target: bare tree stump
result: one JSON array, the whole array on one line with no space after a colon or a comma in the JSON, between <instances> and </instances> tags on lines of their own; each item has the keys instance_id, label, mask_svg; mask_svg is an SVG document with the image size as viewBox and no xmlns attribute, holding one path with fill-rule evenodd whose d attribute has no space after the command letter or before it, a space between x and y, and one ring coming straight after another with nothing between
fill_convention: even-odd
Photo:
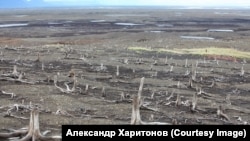
<instances>
[{"instance_id":1,"label":"bare tree stump","mask_svg":"<svg viewBox=\"0 0 250 141\"><path fill-rule=\"evenodd\" d=\"M226 119L227 121L231 121L228 115L224 113L222 106L220 105L217 110L217 116L220 118Z\"/></svg>"},{"instance_id":2,"label":"bare tree stump","mask_svg":"<svg viewBox=\"0 0 250 141\"><path fill-rule=\"evenodd\" d=\"M191 105L190 104L190 108L191 112L197 112L197 109L196 111L197 107L197 103L198 99L197 97L197 93L194 93Z\"/></svg>"},{"instance_id":3,"label":"bare tree stump","mask_svg":"<svg viewBox=\"0 0 250 141\"><path fill-rule=\"evenodd\" d=\"M18 130L12 133L0 133L0 138L5 138L20 137L24 135L26 135L20 139L18 140L21 141L31 141L29 140L36 141L57 141L61 140L61 136L52 136L48 137L41 134L39 124L39 112L36 110L32 110L30 116L30 120L28 130Z\"/></svg>"},{"instance_id":4,"label":"bare tree stump","mask_svg":"<svg viewBox=\"0 0 250 141\"><path fill-rule=\"evenodd\" d=\"M131 124L134 125L138 125L142 123L140 113L140 103L139 105L140 101L140 100L138 96L134 96L133 101L132 111Z\"/></svg>"}]
</instances>

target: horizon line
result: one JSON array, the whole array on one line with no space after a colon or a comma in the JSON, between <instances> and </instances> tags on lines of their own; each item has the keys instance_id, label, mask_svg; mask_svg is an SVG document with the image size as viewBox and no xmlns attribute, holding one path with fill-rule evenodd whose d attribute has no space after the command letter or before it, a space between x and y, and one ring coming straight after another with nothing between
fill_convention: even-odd
<instances>
[{"instance_id":1,"label":"horizon line","mask_svg":"<svg viewBox=\"0 0 250 141\"><path fill-rule=\"evenodd\" d=\"M0 7L1 9L0 10L7 9L26 9L43 8L78 8L82 7L82 8L86 7L90 7L94 8L95 7L99 9L101 8L112 7L124 7L128 8L139 7L153 7L170 8L170 10L172 6L172 9L178 8L179 9L212 9L245 9L250 9L250 6L220 6L189 6L171 5L138 5L83 5L79 6L73 5L64 5L58 6L53 5L49 6L31 6L23 7L25 6L15 7Z\"/></svg>"}]
</instances>

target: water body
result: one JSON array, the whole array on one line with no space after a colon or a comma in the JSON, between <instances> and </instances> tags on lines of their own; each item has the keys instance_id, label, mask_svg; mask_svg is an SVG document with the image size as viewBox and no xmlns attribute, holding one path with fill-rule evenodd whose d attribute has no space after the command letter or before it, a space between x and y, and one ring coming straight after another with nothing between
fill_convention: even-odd
<instances>
[{"instance_id":1,"label":"water body","mask_svg":"<svg viewBox=\"0 0 250 141\"><path fill-rule=\"evenodd\" d=\"M159 27L173 27L173 25L171 24L155 24Z\"/></svg>"},{"instance_id":2,"label":"water body","mask_svg":"<svg viewBox=\"0 0 250 141\"><path fill-rule=\"evenodd\" d=\"M206 40L214 40L214 38L210 37L206 37L192 36L180 36L180 38L185 39L193 39Z\"/></svg>"},{"instance_id":3,"label":"water body","mask_svg":"<svg viewBox=\"0 0 250 141\"><path fill-rule=\"evenodd\" d=\"M17 27L28 26L28 23L16 23L14 24L0 24L0 28L13 27Z\"/></svg>"},{"instance_id":4,"label":"water body","mask_svg":"<svg viewBox=\"0 0 250 141\"><path fill-rule=\"evenodd\" d=\"M105 22L107 21L105 20L91 20L90 22L96 23Z\"/></svg>"},{"instance_id":5,"label":"water body","mask_svg":"<svg viewBox=\"0 0 250 141\"><path fill-rule=\"evenodd\" d=\"M29 15L13 15L13 17L22 18L27 16Z\"/></svg>"},{"instance_id":6,"label":"water body","mask_svg":"<svg viewBox=\"0 0 250 141\"><path fill-rule=\"evenodd\" d=\"M128 23L115 23L116 25L127 26L132 26L145 25L143 24Z\"/></svg>"},{"instance_id":7,"label":"water body","mask_svg":"<svg viewBox=\"0 0 250 141\"><path fill-rule=\"evenodd\" d=\"M115 17L146 17L150 15L147 14L108 14L104 16Z\"/></svg>"},{"instance_id":8,"label":"water body","mask_svg":"<svg viewBox=\"0 0 250 141\"><path fill-rule=\"evenodd\" d=\"M48 25L59 25L63 23L52 22L48 22Z\"/></svg>"},{"instance_id":9,"label":"water body","mask_svg":"<svg viewBox=\"0 0 250 141\"><path fill-rule=\"evenodd\" d=\"M66 21L63 23L72 23L74 21Z\"/></svg>"},{"instance_id":10,"label":"water body","mask_svg":"<svg viewBox=\"0 0 250 141\"><path fill-rule=\"evenodd\" d=\"M221 15L226 15L230 13L225 12L214 12L214 14Z\"/></svg>"},{"instance_id":11,"label":"water body","mask_svg":"<svg viewBox=\"0 0 250 141\"><path fill-rule=\"evenodd\" d=\"M155 33L162 33L164 31L156 30L152 30L154 31L150 31L148 32Z\"/></svg>"},{"instance_id":12,"label":"water body","mask_svg":"<svg viewBox=\"0 0 250 141\"><path fill-rule=\"evenodd\" d=\"M207 30L207 32L234 32L234 30L228 29L211 29Z\"/></svg>"}]
</instances>

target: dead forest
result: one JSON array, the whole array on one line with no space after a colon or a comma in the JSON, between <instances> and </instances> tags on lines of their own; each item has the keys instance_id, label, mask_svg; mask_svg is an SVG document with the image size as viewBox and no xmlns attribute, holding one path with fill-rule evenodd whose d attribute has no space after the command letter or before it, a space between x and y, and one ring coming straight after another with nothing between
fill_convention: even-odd
<instances>
[{"instance_id":1,"label":"dead forest","mask_svg":"<svg viewBox=\"0 0 250 141\"><path fill-rule=\"evenodd\" d=\"M248 125L250 118L250 94L250 70L249 58L222 55L177 53L160 49L189 48L204 47L203 52L210 52L205 47L210 46L227 47L233 43L239 46L247 41L246 36L235 43L236 38L243 30L237 30L229 41L224 33L215 33L220 39L209 41L205 40L181 39L179 35L183 34L214 34L206 32L208 24L198 24L198 28L192 25L192 30L187 30L185 26L177 27L182 23L191 28L187 18L183 22L172 20L172 21L174 27L167 26L168 31L162 33L145 31L153 28L152 23L148 23L142 27L128 26L114 25L114 22L99 23L85 23L80 26L89 27L95 25L99 33L88 31L89 33L60 36L38 37L29 38L20 36L16 37L0 37L0 139L26 141L31 140L61 140L61 125L70 124L111 124L176 125ZM66 26L59 25L51 28L63 31ZM244 46L236 49L246 53L248 49ZM78 26L79 20L78 23L66 28L71 31L71 27ZM39 30L35 28L37 32L44 28L39 26ZM20 32L25 27L19 27ZM213 26L222 26L217 23ZM157 18L151 16L150 20ZM143 15L140 20L145 20ZM9 31L15 31L10 27ZM237 27L230 25L226 25L230 27ZM4 31L8 29L0 29ZM77 32L75 28L73 32ZM98 26L100 24L105 26Z\"/></svg>"}]
</instances>

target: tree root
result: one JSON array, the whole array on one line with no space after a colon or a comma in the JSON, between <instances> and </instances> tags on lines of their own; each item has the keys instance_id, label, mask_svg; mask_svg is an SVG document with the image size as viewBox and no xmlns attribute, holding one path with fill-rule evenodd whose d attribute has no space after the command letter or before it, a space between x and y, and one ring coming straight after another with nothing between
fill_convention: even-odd
<instances>
[{"instance_id":1,"label":"tree root","mask_svg":"<svg viewBox=\"0 0 250 141\"><path fill-rule=\"evenodd\" d=\"M61 140L61 136L50 136L50 137L42 135L40 131L39 122L39 112L36 110L32 110L30 116L30 121L29 125L28 130L18 130L11 133L0 133L0 138L10 138L17 137L21 138L17 140L22 141L30 141L28 140L36 141L40 140L41 141L56 141Z\"/></svg>"},{"instance_id":2,"label":"tree root","mask_svg":"<svg viewBox=\"0 0 250 141\"><path fill-rule=\"evenodd\" d=\"M0 139L7 138L18 137L23 136L28 133L28 130L26 129L22 129L18 130L14 130L13 132L9 133L0 133Z\"/></svg>"},{"instance_id":3,"label":"tree root","mask_svg":"<svg viewBox=\"0 0 250 141\"><path fill-rule=\"evenodd\" d=\"M55 115L62 115L70 117L75 117L75 116L71 114L64 110L60 109L58 109L55 113Z\"/></svg>"},{"instance_id":4,"label":"tree root","mask_svg":"<svg viewBox=\"0 0 250 141\"><path fill-rule=\"evenodd\" d=\"M28 120L28 118L24 117L17 116L10 113L6 113L8 114L4 115L4 117L10 117L20 119Z\"/></svg>"},{"instance_id":5,"label":"tree root","mask_svg":"<svg viewBox=\"0 0 250 141\"><path fill-rule=\"evenodd\" d=\"M2 90L1 93L5 95L10 95L12 99L13 98L16 96L14 93L12 93L6 92Z\"/></svg>"},{"instance_id":6,"label":"tree root","mask_svg":"<svg viewBox=\"0 0 250 141\"><path fill-rule=\"evenodd\" d=\"M8 81L19 82L27 84L35 84L35 82L31 82L24 80L23 79L23 78L25 74L26 73L20 72L17 71L17 66L15 65L14 64L12 73L2 74L0 75L3 77L0 77L1 82L2 81Z\"/></svg>"},{"instance_id":7,"label":"tree root","mask_svg":"<svg viewBox=\"0 0 250 141\"><path fill-rule=\"evenodd\" d=\"M24 110L25 111L29 111L33 108L35 108L33 107L37 105L30 105L32 104L27 105L19 104L12 104L14 105L5 106L1 106L0 109L4 109L2 110L6 109L7 110L6 114L7 113L6 115L8 116L8 115L13 117L13 115L11 113L14 111L19 111Z\"/></svg>"},{"instance_id":8,"label":"tree root","mask_svg":"<svg viewBox=\"0 0 250 141\"><path fill-rule=\"evenodd\" d=\"M31 82L18 78L18 79L7 77L0 77L0 81L7 81L18 82L26 84L32 84L32 85L36 83L37 82Z\"/></svg>"},{"instance_id":9,"label":"tree root","mask_svg":"<svg viewBox=\"0 0 250 141\"><path fill-rule=\"evenodd\" d=\"M55 75L54 78L54 83L55 87L63 93L68 93L66 94L72 93L76 91L76 80L77 82L75 75L73 78L73 85L71 89L70 89L68 84L66 83L64 83L66 87L66 89L58 86L57 83L57 75Z\"/></svg>"}]
</instances>

